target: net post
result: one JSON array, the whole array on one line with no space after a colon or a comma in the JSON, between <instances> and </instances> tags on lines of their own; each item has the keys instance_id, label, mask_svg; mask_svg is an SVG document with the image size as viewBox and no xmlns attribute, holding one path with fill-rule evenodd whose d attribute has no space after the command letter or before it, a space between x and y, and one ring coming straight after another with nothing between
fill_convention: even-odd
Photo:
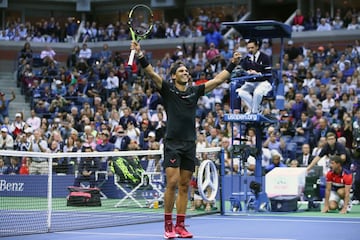
<instances>
[{"instance_id":1,"label":"net post","mask_svg":"<svg viewBox=\"0 0 360 240\"><path fill-rule=\"evenodd\" d=\"M220 153L220 157L219 155L220 161L220 182L219 186L220 194L220 211L221 215L225 215L225 193L223 187L224 187L225 177L225 164L224 157L225 153L224 148L221 148Z\"/></svg>"},{"instance_id":2,"label":"net post","mask_svg":"<svg viewBox=\"0 0 360 240\"><path fill-rule=\"evenodd\" d=\"M52 174L52 157L49 157L48 160L48 184L47 199L48 203L47 220L47 230L49 233L51 229L51 225L52 207L52 181L53 183Z\"/></svg>"}]
</instances>

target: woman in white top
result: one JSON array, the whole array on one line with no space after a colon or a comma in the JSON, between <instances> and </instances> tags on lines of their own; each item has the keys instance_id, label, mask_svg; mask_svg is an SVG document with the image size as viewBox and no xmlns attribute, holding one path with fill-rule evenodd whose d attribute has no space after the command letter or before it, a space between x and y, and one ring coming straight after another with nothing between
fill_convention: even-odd
<instances>
[{"instance_id":1,"label":"woman in white top","mask_svg":"<svg viewBox=\"0 0 360 240\"><path fill-rule=\"evenodd\" d=\"M127 124L126 135L132 140L137 140L135 141L139 142L140 131L139 128L135 127L132 121L129 121Z\"/></svg>"}]
</instances>

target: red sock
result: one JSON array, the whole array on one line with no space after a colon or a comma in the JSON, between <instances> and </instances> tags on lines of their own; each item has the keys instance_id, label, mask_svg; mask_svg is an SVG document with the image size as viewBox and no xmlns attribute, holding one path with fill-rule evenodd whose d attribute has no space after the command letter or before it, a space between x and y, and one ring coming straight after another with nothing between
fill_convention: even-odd
<instances>
[{"instance_id":1,"label":"red sock","mask_svg":"<svg viewBox=\"0 0 360 240\"><path fill-rule=\"evenodd\" d=\"M165 223L169 221L172 221L172 213L165 213L164 216Z\"/></svg>"},{"instance_id":2,"label":"red sock","mask_svg":"<svg viewBox=\"0 0 360 240\"><path fill-rule=\"evenodd\" d=\"M185 214L177 214L176 221L176 225L183 225L185 220Z\"/></svg>"}]
</instances>

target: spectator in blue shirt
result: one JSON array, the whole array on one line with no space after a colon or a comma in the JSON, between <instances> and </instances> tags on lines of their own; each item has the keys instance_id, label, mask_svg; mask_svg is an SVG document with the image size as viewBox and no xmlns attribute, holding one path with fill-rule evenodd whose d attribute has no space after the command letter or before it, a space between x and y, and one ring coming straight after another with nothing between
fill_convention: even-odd
<instances>
[{"instance_id":1,"label":"spectator in blue shirt","mask_svg":"<svg viewBox=\"0 0 360 240\"><path fill-rule=\"evenodd\" d=\"M272 155L272 163L265 168L265 173L267 173L274 169L274 168L279 167L287 167L287 165L285 165L285 164L281 162L281 154L277 151L271 151Z\"/></svg>"},{"instance_id":2,"label":"spectator in blue shirt","mask_svg":"<svg viewBox=\"0 0 360 240\"><path fill-rule=\"evenodd\" d=\"M89 182L91 188L96 186L95 176L95 172L100 169L98 168L100 167L99 160L98 158L88 157L82 157L80 161L78 171L80 172L74 182L74 186L78 186L79 187L81 182L85 182L85 181ZM82 152L91 152L93 151L90 145L86 143L83 146Z\"/></svg>"},{"instance_id":3,"label":"spectator in blue shirt","mask_svg":"<svg viewBox=\"0 0 360 240\"><path fill-rule=\"evenodd\" d=\"M102 130L100 133L100 143L97 144L95 148L95 151L100 152L107 152L114 151L115 149L115 147L113 143L109 142L110 136L110 134L108 130ZM101 170L106 170L107 168L107 161L108 159L109 158L105 157L101 159Z\"/></svg>"},{"instance_id":4,"label":"spectator in blue shirt","mask_svg":"<svg viewBox=\"0 0 360 240\"><path fill-rule=\"evenodd\" d=\"M8 110L9 112L9 106L10 102L12 102L16 97L16 96L13 90L12 93L11 91L12 97L10 99L6 99L5 97L5 93L4 92L0 92L0 123L2 124L4 122L4 118L9 116Z\"/></svg>"},{"instance_id":5,"label":"spectator in blue shirt","mask_svg":"<svg viewBox=\"0 0 360 240\"><path fill-rule=\"evenodd\" d=\"M210 26L209 30L208 28L208 32L205 36L205 43L209 48L211 42L215 44L215 48L219 48L223 41L223 38L221 34L212 26Z\"/></svg>"},{"instance_id":6,"label":"spectator in blue shirt","mask_svg":"<svg viewBox=\"0 0 360 240\"><path fill-rule=\"evenodd\" d=\"M19 174L20 168L21 166L19 162L17 157L13 156L11 157L10 158L10 163L7 167L6 174L10 174L12 175Z\"/></svg>"},{"instance_id":7,"label":"spectator in blue shirt","mask_svg":"<svg viewBox=\"0 0 360 240\"><path fill-rule=\"evenodd\" d=\"M292 105L291 110L291 115L294 119L295 123L296 122L301 119L301 114L307 110L307 104L304 100L304 98L303 94L299 93L298 92L295 96L295 103Z\"/></svg>"}]
</instances>

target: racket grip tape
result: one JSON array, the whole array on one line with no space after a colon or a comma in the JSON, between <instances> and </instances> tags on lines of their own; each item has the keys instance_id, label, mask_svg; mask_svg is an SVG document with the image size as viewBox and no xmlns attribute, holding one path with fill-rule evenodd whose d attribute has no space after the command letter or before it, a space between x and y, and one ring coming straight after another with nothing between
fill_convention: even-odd
<instances>
[{"instance_id":1,"label":"racket grip tape","mask_svg":"<svg viewBox=\"0 0 360 240\"><path fill-rule=\"evenodd\" d=\"M129 66L133 65L133 63L136 51L134 48L133 50L131 50L129 58L128 63Z\"/></svg>"}]
</instances>

